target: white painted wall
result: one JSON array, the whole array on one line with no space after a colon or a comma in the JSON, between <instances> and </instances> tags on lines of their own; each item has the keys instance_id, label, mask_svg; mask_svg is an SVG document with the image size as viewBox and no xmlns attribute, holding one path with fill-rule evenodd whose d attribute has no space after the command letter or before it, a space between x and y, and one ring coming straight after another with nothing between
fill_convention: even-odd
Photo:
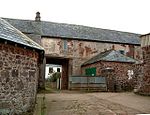
<instances>
[{"instance_id":1,"label":"white painted wall","mask_svg":"<svg viewBox=\"0 0 150 115\"><path fill-rule=\"evenodd\" d=\"M48 78L49 68L53 68L53 71L56 72L57 72L57 68L60 68L60 72L62 72L62 68L61 65L56 65L46 64L45 74L45 78Z\"/></svg>"}]
</instances>

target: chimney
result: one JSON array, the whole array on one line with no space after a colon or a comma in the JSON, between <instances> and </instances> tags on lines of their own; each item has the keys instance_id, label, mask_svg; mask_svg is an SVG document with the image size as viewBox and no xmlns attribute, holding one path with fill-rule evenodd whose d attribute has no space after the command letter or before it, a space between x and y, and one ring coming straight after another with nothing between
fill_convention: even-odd
<instances>
[{"instance_id":1,"label":"chimney","mask_svg":"<svg viewBox=\"0 0 150 115\"><path fill-rule=\"evenodd\" d=\"M113 44L112 46L112 50L115 50L115 46Z\"/></svg>"},{"instance_id":2,"label":"chimney","mask_svg":"<svg viewBox=\"0 0 150 115\"><path fill-rule=\"evenodd\" d=\"M36 21L41 21L40 12L36 12L35 22Z\"/></svg>"}]
</instances>

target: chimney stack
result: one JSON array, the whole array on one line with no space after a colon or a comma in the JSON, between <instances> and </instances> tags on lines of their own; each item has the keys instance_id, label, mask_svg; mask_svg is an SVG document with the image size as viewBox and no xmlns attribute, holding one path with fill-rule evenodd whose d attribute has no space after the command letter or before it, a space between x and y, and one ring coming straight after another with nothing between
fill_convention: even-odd
<instances>
[{"instance_id":1,"label":"chimney stack","mask_svg":"<svg viewBox=\"0 0 150 115\"><path fill-rule=\"evenodd\" d=\"M35 22L36 21L41 21L40 12L36 12Z\"/></svg>"}]
</instances>

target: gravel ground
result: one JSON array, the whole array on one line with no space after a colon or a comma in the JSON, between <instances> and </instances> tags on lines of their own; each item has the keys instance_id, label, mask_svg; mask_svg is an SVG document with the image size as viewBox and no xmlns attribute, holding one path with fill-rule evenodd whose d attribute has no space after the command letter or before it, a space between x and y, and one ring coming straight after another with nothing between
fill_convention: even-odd
<instances>
[{"instance_id":1,"label":"gravel ground","mask_svg":"<svg viewBox=\"0 0 150 115\"><path fill-rule=\"evenodd\" d=\"M150 113L150 97L136 95L132 93L86 93L67 91L63 91L54 93L50 94L47 94L45 95L46 99L46 111L47 115L133 115L145 113Z\"/></svg>"}]
</instances>

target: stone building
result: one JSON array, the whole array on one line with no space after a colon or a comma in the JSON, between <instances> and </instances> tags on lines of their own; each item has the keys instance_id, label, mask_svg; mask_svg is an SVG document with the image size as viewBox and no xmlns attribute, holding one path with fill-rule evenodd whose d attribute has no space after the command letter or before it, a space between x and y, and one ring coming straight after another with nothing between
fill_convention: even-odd
<instances>
[{"instance_id":1,"label":"stone building","mask_svg":"<svg viewBox=\"0 0 150 115\"><path fill-rule=\"evenodd\" d=\"M97 28L78 25L66 24L62 23L58 23L43 21L40 20L40 13L38 12L36 17L35 20L27 20L11 19L5 18L8 22L28 36L38 43L42 46L44 47L45 53L45 60L43 64L43 68L45 63L46 64L57 64L62 65L62 89L68 89L69 80L69 76L82 74L81 73L81 64L83 63L92 57L98 54L103 51L108 50L113 48L130 57L138 59L142 59L140 45L139 36L141 35L137 34L110 30ZM44 83L44 79L43 77L43 81Z\"/></svg>"},{"instance_id":2,"label":"stone building","mask_svg":"<svg viewBox=\"0 0 150 115\"><path fill-rule=\"evenodd\" d=\"M138 93L141 94L146 95L150 95L150 34L145 34L147 35L142 35L141 38L141 45L143 53L143 63L141 67L141 73L143 74L139 74L139 83L137 87Z\"/></svg>"},{"instance_id":3,"label":"stone building","mask_svg":"<svg viewBox=\"0 0 150 115\"><path fill-rule=\"evenodd\" d=\"M27 114L26 112L32 111L33 108L35 103L37 89L39 76L40 74L40 64L44 62L43 61L44 51L42 47L22 33L7 22L4 20L0 18L0 115L4 115L8 114L11 115L18 114L20 115Z\"/></svg>"},{"instance_id":4,"label":"stone building","mask_svg":"<svg viewBox=\"0 0 150 115\"><path fill-rule=\"evenodd\" d=\"M82 74L85 75L93 76L106 77L107 81L107 90L110 91L116 91L131 90L133 89L136 82L135 83L134 72L134 64L138 61L130 57L128 57L115 50L108 50L103 52L93 57L84 63L82 65ZM108 75L109 72L109 77Z\"/></svg>"}]
</instances>

